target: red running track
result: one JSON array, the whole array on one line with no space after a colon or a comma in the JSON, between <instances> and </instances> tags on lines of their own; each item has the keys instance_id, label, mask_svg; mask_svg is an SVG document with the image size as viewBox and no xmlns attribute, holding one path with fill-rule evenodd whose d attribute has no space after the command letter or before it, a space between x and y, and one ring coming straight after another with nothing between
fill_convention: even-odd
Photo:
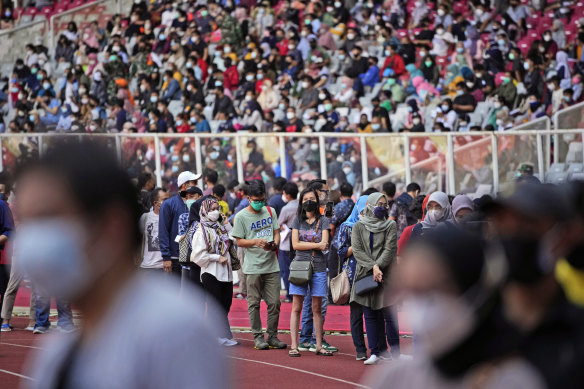
<instances>
[{"instance_id":1,"label":"red running track","mask_svg":"<svg viewBox=\"0 0 584 389\"><path fill-rule=\"evenodd\" d=\"M327 309L327 313L325 321L325 330L330 331L350 333L349 308L347 305L341 306L333 305L329 305ZM237 328L250 328L249 319L246 300L234 299L229 316L231 326ZM283 330L290 330L290 316L292 305L291 303L282 303L279 324L279 328ZM30 297L30 290L21 286L16 299L15 306L28 306ZM400 312L398 320L401 334L411 335L411 329L406 317ZM265 325L267 318L267 307L262 300L260 312L263 324Z\"/></svg>"},{"instance_id":2,"label":"red running track","mask_svg":"<svg viewBox=\"0 0 584 389\"><path fill-rule=\"evenodd\" d=\"M351 336L327 335L327 341L341 350L332 357L322 357L309 352L303 352L301 358L289 358L287 350L273 350L259 351L252 348L252 335L248 333L240 333L234 332L234 336L241 344L226 350L232 363L233 381L232 387L247 389L267 388L294 389L301 387L334 388L348 388L361 387L364 377L375 369L383 369L384 365L373 367L367 366L355 359ZM35 350L41 337L51 335L34 335L30 332L22 330L27 324L27 318L14 318L13 322L16 330L0 334L0 381L2 389L16 389L25 378L21 377L25 361L28 355ZM402 338L402 350L408 353L411 348L411 340ZM288 334L282 334L280 338L286 342L291 342ZM393 362L384 362L386 366Z\"/></svg>"}]
</instances>

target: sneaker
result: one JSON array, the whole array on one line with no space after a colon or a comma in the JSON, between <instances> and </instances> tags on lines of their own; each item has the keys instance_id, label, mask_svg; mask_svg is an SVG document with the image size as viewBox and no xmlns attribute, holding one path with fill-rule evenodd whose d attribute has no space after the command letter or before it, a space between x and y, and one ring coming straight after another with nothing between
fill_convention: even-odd
<instances>
[{"instance_id":1,"label":"sneaker","mask_svg":"<svg viewBox=\"0 0 584 389\"><path fill-rule=\"evenodd\" d=\"M368 359L367 354L366 352L363 353L359 352L358 354L357 352L356 360L359 361L364 361Z\"/></svg>"},{"instance_id":2,"label":"sneaker","mask_svg":"<svg viewBox=\"0 0 584 389\"><path fill-rule=\"evenodd\" d=\"M390 353L386 350L385 350L378 355L379 359L383 360L384 361L392 360L392 357Z\"/></svg>"},{"instance_id":3,"label":"sneaker","mask_svg":"<svg viewBox=\"0 0 584 389\"><path fill-rule=\"evenodd\" d=\"M268 343L270 349L285 349L287 348L287 344L281 341L275 336L269 338L267 343Z\"/></svg>"},{"instance_id":4,"label":"sneaker","mask_svg":"<svg viewBox=\"0 0 584 389\"><path fill-rule=\"evenodd\" d=\"M377 355L373 354L368 358L370 359L365 360L364 363L366 365L376 365L378 362L379 364L380 359Z\"/></svg>"},{"instance_id":5,"label":"sneaker","mask_svg":"<svg viewBox=\"0 0 584 389\"><path fill-rule=\"evenodd\" d=\"M234 297L237 299L246 299L246 295L241 293L237 293Z\"/></svg>"},{"instance_id":6,"label":"sneaker","mask_svg":"<svg viewBox=\"0 0 584 389\"><path fill-rule=\"evenodd\" d=\"M40 327L35 327L33 331L33 334L45 334L49 331L49 327L47 326L38 326Z\"/></svg>"},{"instance_id":7,"label":"sneaker","mask_svg":"<svg viewBox=\"0 0 584 389\"><path fill-rule=\"evenodd\" d=\"M322 345L324 349L333 353L335 353L339 351L337 347L333 346L332 346L325 341L323 339Z\"/></svg>"},{"instance_id":8,"label":"sneaker","mask_svg":"<svg viewBox=\"0 0 584 389\"><path fill-rule=\"evenodd\" d=\"M0 331L3 332L8 332L12 331L12 327L7 323L6 324L2 324L0 328Z\"/></svg>"},{"instance_id":9,"label":"sneaker","mask_svg":"<svg viewBox=\"0 0 584 389\"><path fill-rule=\"evenodd\" d=\"M236 346L240 344L239 342L233 339L227 339L225 343L224 342L224 346L229 347L231 347Z\"/></svg>"},{"instance_id":10,"label":"sneaker","mask_svg":"<svg viewBox=\"0 0 584 389\"><path fill-rule=\"evenodd\" d=\"M26 327L25 330L28 331L34 331L34 325L30 325Z\"/></svg>"},{"instance_id":11,"label":"sneaker","mask_svg":"<svg viewBox=\"0 0 584 389\"><path fill-rule=\"evenodd\" d=\"M258 350L268 350L270 347L268 343L265 340L263 336L259 336L254 339L254 348Z\"/></svg>"},{"instance_id":12,"label":"sneaker","mask_svg":"<svg viewBox=\"0 0 584 389\"><path fill-rule=\"evenodd\" d=\"M322 348L332 353L334 353L338 352L338 348L330 345L327 342L323 341L322 344ZM309 350L311 352L317 353L316 352L316 346L315 344L311 344Z\"/></svg>"},{"instance_id":13,"label":"sneaker","mask_svg":"<svg viewBox=\"0 0 584 389\"><path fill-rule=\"evenodd\" d=\"M72 333L78 330L77 329L74 325L72 325L70 326L64 327L58 326L58 330L62 333L66 333L67 334Z\"/></svg>"},{"instance_id":14,"label":"sneaker","mask_svg":"<svg viewBox=\"0 0 584 389\"><path fill-rule=\"evenodd\" d=\"M314 346L314 352L316 352L315 346L313 345L309 342L304 342L300 344L298 348L299 351L310 351L311 347Z\"/></svg>"}]
</instances>

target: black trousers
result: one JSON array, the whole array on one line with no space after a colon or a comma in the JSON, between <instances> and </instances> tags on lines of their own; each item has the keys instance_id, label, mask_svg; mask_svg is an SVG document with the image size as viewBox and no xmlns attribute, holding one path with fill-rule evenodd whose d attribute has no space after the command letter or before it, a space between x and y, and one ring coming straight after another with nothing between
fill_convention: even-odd
<instances>
[{"instance_id":1,"label":"black trousers","mask_svg":"<svg viewBox=\"0 0 584 389\"><path fill-rule=\"evenodd\" d=\"M219 281L212 275L208 273L203 273L201 277L203 287L207 294L207 301L218 305L222 311L222 317L224 320L223 330L220 330L220 336L231 340L233 336L230 329L230 325L228 319L228 314L232 305L233 289L233 282L223 282Z\"/></svg>"},{"instance_id":2,"label":"black trousers","mask_svg":"<svg viewBox=\"0 0 584 389\"><path fill-rule=\"evenodd\" d=\"M0 312L2 311L2 307L4 298L8 285L10 277L10 265L5 264L1 264L0 267Z\"/></svg>"}]
</instances>

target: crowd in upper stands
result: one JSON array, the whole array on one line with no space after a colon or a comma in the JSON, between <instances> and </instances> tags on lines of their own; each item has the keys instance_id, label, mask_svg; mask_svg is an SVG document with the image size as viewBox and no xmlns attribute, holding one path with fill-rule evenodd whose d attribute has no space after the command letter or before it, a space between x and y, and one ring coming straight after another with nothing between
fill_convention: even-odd
<instances>
[{"instance_id":1,"label":"crowd in upper stands","mask_svg":"<svg viewBox=\"0 0 584 389\"><path fill-rule=\"evenodd\" d=\"M103 25L98 21L79 26L72 21L59 37L54 54L42 45L29 44L10 74L4 74L0 99L4 132L86 131L91 132L205 132L212 131L304 132L308 131L345 132L504 130L569 106L582 99L582 47L584 43L584 5L571 0L558 2L506 0L482 1L341 1L169 1L148 3L136 0L131 8ZM15 17L11 4L2 7L1 29L13 27Z\"/></svg>"}]
</instances>

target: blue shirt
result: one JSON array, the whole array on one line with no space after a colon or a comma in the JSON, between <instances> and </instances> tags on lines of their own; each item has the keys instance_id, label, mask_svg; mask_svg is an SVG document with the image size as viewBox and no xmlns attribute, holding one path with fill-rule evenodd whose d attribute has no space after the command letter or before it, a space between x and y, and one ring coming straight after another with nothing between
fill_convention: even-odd
<instances>
[{"instance_id":1,"label":"blue shirt","mask_svg":"<svg viewBox=\"0 0 584 389\"><path fill-rule=\"evenodd\" d=\"M285 203L282 198L282 194L278 194L274 195L269 199L268 204L270 207L274 208L278 216L279 215L280 215L282 209L285 205Z\"/></svg>"},{"instance_id":2,"label":"blue shirt","mask_svg":"<svg viewBox=\"0 0 584 389\"><path fill-rule=\"evenodd\" d=\"M335 226L335 234L332 241L333 247L338 249L337 243L337 239L339 235L339 228L342 223L347 219L351 212L354 206L353 200L349 198L340 202L335 206L334 210L334 214L329 223Z\"/></svg>"},{"instance_id":3,"label":"blue shirt","mask_svg":"<svg viewBox=\"0 0 584 389\"><path fill-rule=\"evenodd\" d=\"M205 119L201 120L203 121L197 122L195 131L198 132L211 132L210 126L207 120Z\"/></svg>"}]
</instances>

